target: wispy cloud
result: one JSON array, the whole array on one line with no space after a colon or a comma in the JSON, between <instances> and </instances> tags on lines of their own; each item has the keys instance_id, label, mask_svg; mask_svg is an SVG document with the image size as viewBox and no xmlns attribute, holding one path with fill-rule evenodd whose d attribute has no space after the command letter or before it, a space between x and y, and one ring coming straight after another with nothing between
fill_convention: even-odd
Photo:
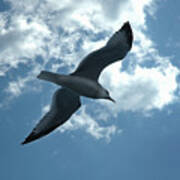
<instances>
[{"instance_id":1,"label":"wispy cloud","mask_svg":"<svg viewBox=\"0 0 180 180\"><path fill-rule=\"evenodd\" d=\"M78 114L73 115L73 117L62 126L59 129L60 132L63 132L67 130L72 130L83 129L92 136L97 139L104 139L104 137L107 141L108 143L111 139L111 136L117 133L122 133L122 130L117 128L115 125L102 126L98 124L97 119L96 117L96 121L90 114L86 112L86 108L87 107L83 106Z\"/></svg>"}]
</instances>

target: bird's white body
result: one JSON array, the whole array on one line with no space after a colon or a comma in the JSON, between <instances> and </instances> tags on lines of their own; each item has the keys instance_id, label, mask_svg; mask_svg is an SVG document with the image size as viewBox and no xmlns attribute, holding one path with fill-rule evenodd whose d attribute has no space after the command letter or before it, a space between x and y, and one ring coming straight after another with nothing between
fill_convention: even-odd
<instances>
[{"instance_id":1,"label":"bird's white body","mask_svg":"<svg viewBox=\"0 0 180 180\"><path fill-rule=\"evenodd\" d=\"M89 97L94 98L100 98L99 96L101 95L101 91L103 91L103 89L101 85L95 81L85 78L77 76L59 75L57 79L57 83L60 85L67 87L75 91L76 92L80 95Z\"/></svg>"},{"instance_id":2,"label":"bird's white body","mask_svg":"<svg viewBox=\"0 0 180 180\"><path fill-rule=\"evenodd\" d=\"M40 79L46 80L57 84L68 88L73 90L74 91L78 94L82 96L84 96L97 99L102 98L106 98L106 90L96 81L94 81L90 79L78 76L68 75L62 75L45 71L42 71L40 75L37 77Z\"/></svg>"}]
</instances>

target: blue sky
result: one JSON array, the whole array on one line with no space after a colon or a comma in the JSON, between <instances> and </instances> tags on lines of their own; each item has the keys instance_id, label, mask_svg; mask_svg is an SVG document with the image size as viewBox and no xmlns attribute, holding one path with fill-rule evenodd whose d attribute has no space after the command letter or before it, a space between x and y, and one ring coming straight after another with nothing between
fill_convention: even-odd
<instances>
[{"instance_id":1,"label":"blue sky","mask_svg":"<svg viewBox=\"0 0 180 180\"><path fill-rule=\"evenodd\" d=\"M82 1L78 5L74 1L56 0L48 0L44 1L36 0L32 1L0 0L0 48L1 52L0 59L0 136L1 140L0 157L0 179L7 180L53 179L78 180L120 179L127 180L133 179L142 180L180 180L180 174L180 134L179 130L180 124L179 115L180 103L180 75L179 51L180 45L180 17L179 10L180 2L176 0L172 1L162 0L135 0L121 1L112 0L102 1L92 0ZM43 69L61 73L68 73L73 71L84 56L93 50L103 46L111 35L120 28L127 19L131 23L135 39L132 50L124 60L109 67L103 71L100 81L111 93L112 97L118 102L113 104L104 100L93 100L86 98L81 98L83 106L72 117L67 123L48 136L22 147L20 144L48 109L53 93L57 88L57 86L37 80L36 75Z\"/></svg>"}]
</instances>

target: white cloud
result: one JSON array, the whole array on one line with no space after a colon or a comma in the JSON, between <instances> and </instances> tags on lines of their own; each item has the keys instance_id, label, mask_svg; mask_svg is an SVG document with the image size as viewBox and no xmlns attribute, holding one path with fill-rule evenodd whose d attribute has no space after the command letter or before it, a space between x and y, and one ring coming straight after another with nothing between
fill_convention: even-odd
<instances>
[{"instance_id":1,"label":"white cloud","mask_svg":"<svg viewBox=\"0 0 180 180\"><path fill-rule=\"evenodd\" d=\"M107 103L108 107L117 113L121 111L148 111L154 109L162 109L164 106L174 102L176 99L175 93L178 87L176 79L177 75L179 75L179 70L175 67L168 63L167 67L160 66L151 68L143 67L136 65L134 68L133 72L129 73L125 71L121 73L116 64L108 69L104 73L101 82L108 88L112 96L117 100L117 104L112 107Z\"/></svg>"},{"instance_id":2,"label":"white cloud","mask_svg":"<svg viewBox=\"0 0 180 180\"><path fill-rule=\"evenodd\" d=\"M19 17L14 17L12 25L10 24L9 30L4 27L0 33L0 38L2 41L0 48L1 50L0 64L1 70L0 70L2 75L12 68L17 68L20 63L26 64L30 63L34 63L32 62L36 57L36 56L40 55L45 58L46 56L47 58L47 53L45 49L46 48L46 44L44 42L44 38L48 38L50 37L50 33L46 27L45 25L35 22L28 23L26 17L22 16L17 16Z\"/></svg>"},{"instance_id":3,"label":"white cloud","mask_svg":"<svg viewBox=\"0 0 180 180\"><path fill-rule=\"evenodd\" d=\"M27 79L18 79L15 83L15 81L10 82L8 88L7 87L7 92L13 94L15 96L19 96L21 93L21 89L24 88L26 80Z\"/></svg>"},{"instance_id":4,"label":"white cloud","mask_svg":"<svg viewBox=\"0 0 180 180\"><path fill-rule=\"evenodd\" d=\"M121 111L149 111L155 109L161 109L168 104L173 103L176 98L175 93L178 83L176 78L179 74L179 70L171 64L170 58L161 56L156 48L156 43L151 40L147 33L147 13L154 17L157 7L156 0L132 0L124 1L109 0L105 1L101 0L81 0L77 3L72 0L48 0L44 1L36 0L33 1L29 0L23 1L5 0L11 4L11 10L4 13L0 13L0 40L2 41L0 47L1 52L0 63L0 76L6 76L8 71L19 67L19 64L23 64L30 68L26 76L21 77L17 74L13 74L14 78L13 81L8 82L7 92L14 96L18 96L27 88L28 84L34 82L36 76L40 70L48 67L50 70L57 71L61 68L67 67L69 72L75 68L82 58L93 49L100 48L112 34L119 29L123 22L129 20L133 29L135 39L131 53L128 59L129 62L126 71L119 70L121 62L105 70L101 79L102 84L109 89L112 95L117 101L116 105L111 106L106 103L109 111L116 115ZM83 108L81 113L73 116L72 120L66 123L61 130L71 129L84 128L86 132L99 139L105 137L109 139L111 135L117 132L116 126L101 127ZM107 119L108 116L106 111L106 118L102 118L102 113L96 117L100 120ZM151 67L146 66L147 61L152 63ZM42 57L42 62L39 62L38 57Z\"/></svg>"},{"instance_id":5,"label":"white cloud","mask_svg":"<svg viewBox=\"0 0 180 180\"><path fill-rule=\"evenodd\" d=\"M4 90L8 93L8 98L6 99L14 99L12 98L17 97L23 93L21 92L32 91L39 91L40 89L40 85L38 84L37 86L36 82L38 81L36 77L42 69L43 67L39 64L35 63L31 71L28 72L26 76L22 77L18 76L17 79L15 79L13 80L8 83L8 87Z\"/></svg>"},{"instance_id":6,"label":"white cloud","mask_svg":"<svg viewBox=\"0 0 180 180\"><path fill-rule=\"evenodd\" d=\"M71 119L64 124L64 125L59 128L60 132L63 132L69 130L85 129L85 131L95 138L97 139L101 139L104 138L109 142L111 138L111 136L117 133L122 133L122 130L118 129L117 128L117 127L113 125L107 126L102 126L97 123L97 119L95 120L88 114L87 114L85 106L82 106L79 114L74 114Z\"/></svg>"},{"instance_id":7,"label":"white cloud","mask_svg":"<svg viewBox=\"0 0 180 180\"><path fill-rule=\"evenodd\" d=\"M50 109L50 105L47 105L43 107L42 110L42 115L43 115L49 111Z\"/></svg>"},{"instance_id":8,"label":"white cloud","mask_svg":"<svg viewBox=\"0 0 180 180\"><path fill-rule=\"evenodd\" d=\"M17 68L20 63L31 63L39 55L43 57L45 64L50 58L61 59L67 66L76 65L82 55L87 53L86 49L79 49L82 51L77 51L75 47L79 41L85 42L87 41L92 42L93 34L94 36L99 32L108 31L107 35L110 36L112 32L118 29L125 20L129 19L135 28L145 25L145 19L144 6L151 6L152 0L144 1L139 3L132 1L118 1L118 5L115 0L108 0L108 2L92 0L94 1L89 0L85 1L81 0L81 7L72 1L40 1L36 0L32 2L28 0L26 1L18 1L7 0L11 5L12 10L9 11L9 15L3 15L4 20L1 24L3 25L0 32L0 39L9 39L2 42L0 48L3 49L0 60L0 68L1 66L0 74L3 75L12 68ZM83 33L83 31L90 31L90 34ZM114 18L114 21L111 20L107 21L108 16L110 19ZM96 41L97 44L105 38ZM112 13L111 6L115 9ZM138 21L133 17L139 17ZM65 46L69 53L64 48Z\"/></svg>"},{"instance_id":9,"label":"white cloud","mask_svg":"<svg viewBox=\"0 0 180 180\"><path fill-rule=\"evenodd\" d=\"M123 10L124 6L129 3L128 0L123 0L119 1L115 0L107 0L105 1L101 0L100 3L101 1L102 8L105 14L109 19L110 17L110 20L115 20L117 18L118 14L120 14Z\"/></svg>"}]
</instances>

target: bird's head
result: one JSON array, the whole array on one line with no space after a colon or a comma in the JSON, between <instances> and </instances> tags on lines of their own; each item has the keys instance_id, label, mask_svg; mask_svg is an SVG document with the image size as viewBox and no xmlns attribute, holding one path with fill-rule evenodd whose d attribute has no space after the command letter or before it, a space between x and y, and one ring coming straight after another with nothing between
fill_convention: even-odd
<instances>
[{"instance_id":1,"label":"bird's head","mask_svg":"<svg viewBox=\"0 0 180 180\"><path fill-rule=\"evenodd\" d=\"M116 102L110 95L108 91L109 90L104 89L103 93L102 91L103 98L111 101L115 103Z\"/></svg>"}]
</instances>

